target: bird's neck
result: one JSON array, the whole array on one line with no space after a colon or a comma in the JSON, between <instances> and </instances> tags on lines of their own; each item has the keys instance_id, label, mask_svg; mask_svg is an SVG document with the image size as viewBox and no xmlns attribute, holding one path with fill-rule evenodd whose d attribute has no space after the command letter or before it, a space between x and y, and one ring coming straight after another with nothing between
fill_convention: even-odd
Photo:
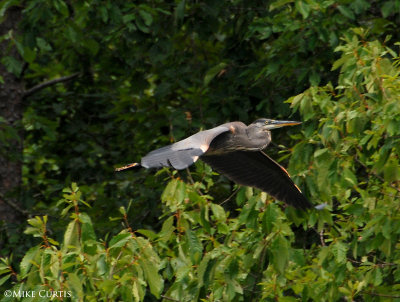
<instances>
[{"instance_id":1,"label":"bird's neck","mask_svg":"<svg viewBox=\"0 0 400 302\"><path fill-rule=\"evenodd\" d=\"M247 127L246 132L248 140L249 148L251 147L255 149L261 150L265 148L271 141L271 135L270 131L263 131L258 128L254 127Z\"/></svg>"}]
</instances>

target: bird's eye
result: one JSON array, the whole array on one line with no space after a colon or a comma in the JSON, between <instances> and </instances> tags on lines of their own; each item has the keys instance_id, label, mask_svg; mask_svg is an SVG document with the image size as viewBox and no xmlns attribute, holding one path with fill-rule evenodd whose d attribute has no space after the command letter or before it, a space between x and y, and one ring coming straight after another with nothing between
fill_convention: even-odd
<instances>
[{"instance_id":1,"label":"bird's eye","mask_svg":"<svg viewBox=\"0 0 400 302\"><path fill-rule=\"evenodd\" d=\"M265 120L265 124L269 124L269 123L268 119L266 122Z\"/></svg>"}]
</instances>

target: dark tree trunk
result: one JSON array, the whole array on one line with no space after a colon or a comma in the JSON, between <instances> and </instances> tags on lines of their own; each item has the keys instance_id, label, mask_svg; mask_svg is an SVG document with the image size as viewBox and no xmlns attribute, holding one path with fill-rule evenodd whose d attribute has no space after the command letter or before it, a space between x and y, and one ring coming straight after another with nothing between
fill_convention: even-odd
<instances>
[{"instance_id":1,"label":"dark tree trunk","mask_svg":"<svg viewBox=\"0 0 400 302\"><path fill-rule=\"evenodd\" d=\"M3 140L0 136L0 221L4 221L10 223L16 223L22 218L19 209L19 190L21 183L22 151L22 127L21 123L23 111L22 110L22 99L24 88L22 80L19 76L9 72L5 66L0 63L0 73L3 83L0 82L0 131L4 133L13 134L8 136ZM18 24L21 19L21 8L17 7L11 7L7 10L5 19L0 25L0 36L11 32L15 38ZM0 58L8 57L12 57L18 60L20 59L14 44L13 46L8 38L0 42Z\"/></svg>"}]
</instances>

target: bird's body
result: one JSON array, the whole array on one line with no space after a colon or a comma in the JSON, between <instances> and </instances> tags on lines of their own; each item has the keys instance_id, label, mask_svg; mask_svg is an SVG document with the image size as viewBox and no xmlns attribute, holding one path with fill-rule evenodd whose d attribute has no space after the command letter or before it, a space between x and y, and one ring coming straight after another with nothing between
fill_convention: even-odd
<instances>
[{"instance_id":1,"label":"bird's body","mask_svg":"<svg viewBox=\"0 0 400 302\"><path fill-rule=\"evenodd\" d=\"M291 179L287 171L262 151L271 141L271 134L269 130L284 126L301 124L299 122L285 121L278 121L267 119L260 119L247 126L241 122L235 122L227 123L211 129L199 132L174 144L152 151L142 158L140 165L135 163L116 169L119 171L140 166L147 168L172 167L179 170L187 168L200 158L214 169L239 184L258 188L283 201L298 208L308 208L312 206Z\"/></svg>"},{"instance_id":2,"label":"bird's body","mask_svg":"<svg viewBox=\"0 0 400 302\"><path fill-rule=\"evenodd\" d=\"M206 154L209 155L228 152L241 150L246 151L259 151L265 149L271 141L271 135L270 131L264 131L260 132L254 131L258 128L254 127L248 126L241 122L233 122L221 125L220 127L226 127L229 131L222 133L213 139Z\"/></svg>"}]
</instances>

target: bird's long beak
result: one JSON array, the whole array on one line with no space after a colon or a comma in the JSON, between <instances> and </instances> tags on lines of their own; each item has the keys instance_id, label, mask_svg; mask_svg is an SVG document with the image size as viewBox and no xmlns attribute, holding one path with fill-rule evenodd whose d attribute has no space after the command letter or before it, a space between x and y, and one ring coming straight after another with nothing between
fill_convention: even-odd
<instances>
[{"instance_id":1,"label":"bird's long beak","mask_svg":"<svg viewBox=\"0 0 400 302\"><path fill-rule=\"evenodd\" d=\"M293 121L283 121L275 120L266 125L268 128L269 129L273 129L282 127L287 126L292 126L301 124L303 122Z\"/></svg>"}]
</instances>

